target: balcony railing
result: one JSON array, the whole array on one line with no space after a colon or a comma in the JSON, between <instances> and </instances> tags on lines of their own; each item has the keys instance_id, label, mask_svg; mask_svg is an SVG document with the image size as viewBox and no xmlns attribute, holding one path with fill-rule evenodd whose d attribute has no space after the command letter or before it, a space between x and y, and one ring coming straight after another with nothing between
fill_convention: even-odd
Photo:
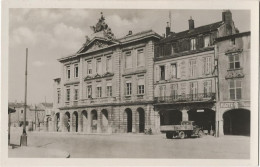
<instances>
[{"instance_id":1,"label":"balcony railing","mask_svg":"<svg viewBox=\"0 0 260 167\"><path fill-rule=\"evenodd\" d=\"M186 94L171 96L166 96L156 97L154 98L155 102L160 103L173 103L184 102L201 101L211 101L215 100L215 93L201 93L197 94Z\"/></svg>"}]
</instances>

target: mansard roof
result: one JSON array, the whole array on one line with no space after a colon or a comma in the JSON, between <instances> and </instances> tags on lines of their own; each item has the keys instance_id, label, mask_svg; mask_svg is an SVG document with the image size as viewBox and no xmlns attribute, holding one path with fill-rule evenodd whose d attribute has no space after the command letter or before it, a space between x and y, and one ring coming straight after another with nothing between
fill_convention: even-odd
<instances>
[{"instance_id":1,"label":"mansard roof","mask_svg":"<svg viewBox=\"0 0 260 167\"><path fill-rule=\"evenodd\" d=\"M216 31L220 26L224 24L224 22L222 21L218 21L220 22L217 22L210 24L202 26L189 30L184 31L177 33L172 34L169 36L161 40L159 43L164 43L177 40L179 39L188 38L201 34L210 33L208 32Z\"/></svg>"}]
</instances>

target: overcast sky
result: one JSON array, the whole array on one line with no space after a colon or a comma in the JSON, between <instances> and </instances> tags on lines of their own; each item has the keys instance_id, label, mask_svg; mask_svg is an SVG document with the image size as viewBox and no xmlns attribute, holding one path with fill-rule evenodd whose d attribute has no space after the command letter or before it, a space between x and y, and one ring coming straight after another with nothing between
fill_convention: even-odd
<instances>
[{"instance_id":1,"label":"overcast sky","mask_svg":"<svg viewBox=\"0 0 260 167\"><path fill-rule=\"evenodd\" d=\"M169 21L169 10L115 10L65 9L9 9L9 20L9 101L16 101L20 102L24 100L24 82L25 78L24 74L25 66L25 48L29 47L28 74L28 104L44 102L45 96L48 103L53 101L53 79L59 77L60 73L60 64L57 60L58 58L72 54L78 51L81 47L85 40L86 35L90 36L93 33L89 26L95 25L100 17L100 12L103 12L106 20L105 21L112 30L117 38L124 36L131 29L134 33L150 29L152 29L160 35L165 33L166 22ZM222 17L222 10L171 10L172 16L172 31L177 32L183 31L188 29L188 20L191 15L195 22L195 27L221 21ZM250 11L245 11L231 10L236 27L242 32L246 31L250 31Z\"/></svg>"}]
</instances>

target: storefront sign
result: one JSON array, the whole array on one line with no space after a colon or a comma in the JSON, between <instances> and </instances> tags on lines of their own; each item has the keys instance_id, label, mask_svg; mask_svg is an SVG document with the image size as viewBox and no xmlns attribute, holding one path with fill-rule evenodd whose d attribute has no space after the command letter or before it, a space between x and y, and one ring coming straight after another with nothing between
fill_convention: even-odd
<instances>
[{"instance_id":1,"label":"storefront sign","mask_svg":"<svg viewBox=\"0 0 260 167\"><path fill-rule=\"evenodd\" d=\"M242 101L238 102L221 102L220 104L220 108L233 108L246 107L250 107L250 101Z\"/></svg>"},{"instance_id":2,"label":"storefront sign","mask_svg":"<svg viewBox=\"0 0 260 167\"><path fill-rule=\"evenodd\" d=\"M220 108L234 108L234 102L223 102L221 103L220 104Z\"/></svg>"},{"instance_id":3,"label":"storefront sign","mask_svg":"<svg viewBox=\"0 0 260 167\"><path fill-rule=\"evenodd\" d=\"M196 111L198 112L204 112L204 110L202 109L198 110Z\"/></svg>"}]
</instances>

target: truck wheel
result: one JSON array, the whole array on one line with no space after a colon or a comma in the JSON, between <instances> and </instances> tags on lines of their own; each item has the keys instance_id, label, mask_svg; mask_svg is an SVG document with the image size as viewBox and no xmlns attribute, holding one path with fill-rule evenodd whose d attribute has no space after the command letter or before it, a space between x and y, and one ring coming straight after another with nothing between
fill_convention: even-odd
<instances>
[{"instance_id":1,"label":"truck wheel","mask_svg":"<svg viewBox=\"0 0 260 167\"><path fill-rule=\"evenodd\" d=\"M202 130L199 130L198 135L199 138L202 138L204 134L203 134Z\"/></svg>"},{"instance_id":2,"label":"truck wheel","mask_svg":"<svg viewBox=\"0 0 260 167\"><path fill-rule=\"evenodd\" d=\"M168 139L172 139L173 137L173 133L171 132L166 132L166 138Z\"/></svg>"},{"instance_id":3,"label":"truck wheel","mask_svg":"<svg viewBox=\"0 0 260 167\"><path fill-rule=\"evenodd\" d=\"M185 137L185 133L182 131L180 132L179 133L179 137L182 139L186 138Z\"/></svg>"}]
</instances>

